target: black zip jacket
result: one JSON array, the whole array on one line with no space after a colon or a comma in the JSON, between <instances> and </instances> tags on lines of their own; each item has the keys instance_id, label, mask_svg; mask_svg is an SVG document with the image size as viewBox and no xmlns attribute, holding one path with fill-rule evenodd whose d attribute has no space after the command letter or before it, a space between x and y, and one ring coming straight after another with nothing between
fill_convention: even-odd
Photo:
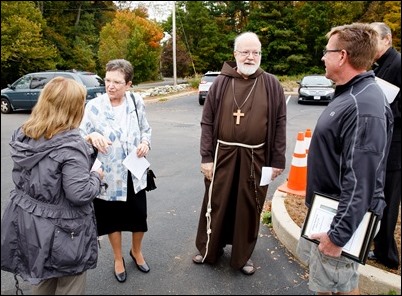
<instances>
[{"instance_id":1,"label":"black zip jacket","mask_svg":"<svg viewBox=\"0 0 402 296\"><path fill-rule=\"evenodd\" d=\"M375 81L374 71L368 71L356 76L346 84L336 87L334 98L321 115L318 120L312 136L307 163L307 179L306 206L311 206L313 196L315 191L331 195L339 198L339 206L328 233L330 240L335 244L342 247L349 241L367 211L371 210L381 217L385 205L383 189L385 180L386 161L392 137L393 121L392 112L383 92Z\"/></svg>"}]
</instances>

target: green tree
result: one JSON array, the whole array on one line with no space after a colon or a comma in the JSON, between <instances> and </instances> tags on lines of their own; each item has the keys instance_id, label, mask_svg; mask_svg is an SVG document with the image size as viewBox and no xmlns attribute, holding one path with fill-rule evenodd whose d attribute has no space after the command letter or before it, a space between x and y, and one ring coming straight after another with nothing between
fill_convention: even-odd
<instances>
[{"instance_id":1,"label":"green tree","mask_svg":"<svg viewBox=\"0 0 402 296\"><path fill-rule=\"evenodd\" d=\"M401 49L401 1L370 1L366 7L366 13L362 17L361 21L366 22L383 22L387 24L390 28L392 32L393 41L393 45L400 53Z\"/></svg>"},{"instance_id":2,"label":"green tree","mask_svg":"<svg viewBox=\"0 0 402 296\"><path fill-rule=\"evenodd\" d=\"M46 23L41 14L32 1L1 1L1 75L2 87L12 82L22 75L27 73L41 70L52 69L55 67L58 56L57 50L53 45L46 41L43 35L43 31L46 26Z\"/></svg>"},{"instance_id":3,"label":"green tree","mask_svg":"<svg viewBox=\"0 0 402 296\"><path fill-rule=\"evenodd\" d=\"M297 28L297 35L301 38L304 51L302 53L306 60L305 68L303 72L310 73L321 73L324 71L323 64L321 60L322 56L322 51L325 47L327 41L324 35L335 25L331 16L331 6L330 1L318 1L313 3L312 1L302 1L295 3L294 9L294 21ZM349 21L342 20L346 23Z\"/></svg>"},{"instance_id":4,"label":"green tree","mask_svg":"<svg viewBox=\"0 0 402 296\"><path fill-rule=\"evenodd\" d=\"M177 39L183 41L194 65L196 73L203 73L209 70L220 70L224 61L231 60L233 49L228 47L230 38L220 27L216 17L213 17L206 4L212 1L178 1L176 9L176 31ZM164 29L172 36L172 19L170 18L164 24Z\"/></svg>"},{"instance_id":5,"label":"green tree","mask_svg":"<svg viewBox=\"0 0 402 296\"><path fill-rule=\"evenodd\" d=\"M327 42L325 34L334 26L355 22L368 21L363 18L371 11L372 21L384 21L390 26L393 32L395 48L400 49L400 1L255 1L196 1L195 3L187 1L178 1L176 13L177 33L185 43L187 50L193 59L197 72L203 72L207 70L218 70L224 61L233 60L233 43L235 36L239 33L249 30L258 34L261 38L263 55L262 68L275 74L288 75L304 73L320 73L324 71L322 61L322 51ZM165 30L171 34L171 18L163 24Z\"/></svg>"},{"instance_id":6,"label":"green tree","mask_svg":"<svg viewBox=\"0 0 402 296\"><path fill-rule=\"evenodd\" d=\"M135 83L159 78L160 72L171 73L173 68L171 41L165 43L162 51L161 40L163 36L162 28L172 36L172 18L160 23L148 20L148 11L144 5L133 9L131 1L2 1L1 12L2 86L13 81L23 74L38 70L55 69L78 69L95 71L100 75L104 75L104 65L110 58L128 58L135 67ZM389 25L393 34L393 44L400 52L401 44L401 1L188 1L176 1L176 44L177 70L182 76L186 73L203 73L209 70L219 70L225 61L233 60L233 43L236 35L245 31L254 31L261 38L263 55L261 68L277 75L288 75L319 72L323 72L322 51L326 44L325 34L334 26L355 22L365 22L382 21Z\"/></svg>"},{"instance_id":7,"label":"green tree","mask_svg":"<svg viewBox=\"0 0 402 296\"><path fill-rule=\"evenodd\" d=\"M257 1L205 1L205 6L207 7L211 14L217 22L221 32L222 31L225 33L233 33L233 35L243 32L248 22L248 18L249 12L251 8Z\"/></svg>"},{"instance_id":8,"label":"green tree","mask_svg":"<svg viewBox=\"0 0 402 296\"><path fill-rule=\"evenodd\" d=\"M114 17L114 13L116 9L112 1L44 1L37 5L43 10L43 14L48 23L48 28L45 32L45 36L58 48L61 57L57 65L57 69L77 69L97 72L100 64L97 55L99 44L99 32L105 23Z\"/></svg>"},{"instance_id":9,"label":"green tree","mask_svg":"<svg viewBox=\"0 0 402 296\"><path fill-rule=\"evenodd\" d=\"M255 1L252 6L249 17L249 21L246 30L252 31L259 35L262 45L262 52L263 54L261 67L267 71L279 75L293 75L298 73L312 62L308 54L306 56L306 46L305 41L298 30L293 17L295 13L295 9L293 2L283 1L278 1L274 2L268 1Z\"/></svg>"}]
</instances>

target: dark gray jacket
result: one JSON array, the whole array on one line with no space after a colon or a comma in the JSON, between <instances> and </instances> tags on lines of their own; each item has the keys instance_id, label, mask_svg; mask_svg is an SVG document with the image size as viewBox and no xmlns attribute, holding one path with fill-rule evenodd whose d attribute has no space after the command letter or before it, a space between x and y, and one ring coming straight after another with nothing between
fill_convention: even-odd
<instances>
[{"instance_id":1,"label":"dark gray jacket","mask_svg":"<svg viewBox=\"0 0 402 296\"><path fill-rule=\"evenodd\" d=\"M32 284L36 284L45 279L78 274L88 269L95 268L97 263L97 237L96 224L92 201L100 192L101 182L99 174L90 170L96 155L90 145L86 143L79 133L78 129L57 134L50 140L41 139L37 141L27 137L18 128L13 135L10 143L11 149L11 156L14 163L12 178L16 188L11 191L9 202L3 214L1 227L1 269L17 274Z\"/></svg>"},{"instance_id":2,"label":"dark gray jacket","mask_svg":"<svg viewBox=\"0 0 402 296\"><path fill-rule=\"evenodd\" d=\"M347 243L357 228L366 212L370 210L381 217L385 204L383 189L385 182L385 175L386 161L392 137L393 117L390 107L383 93L376 82L373 71L369 71L356 76L346 84L336 87L334 98L320 116L312 136L307 161L307 181L306 204L309 208L315 191L332 195L340 200L339 206L328 233L330 240L335 244L342 247Z\"/></svg>"}]
</instances>

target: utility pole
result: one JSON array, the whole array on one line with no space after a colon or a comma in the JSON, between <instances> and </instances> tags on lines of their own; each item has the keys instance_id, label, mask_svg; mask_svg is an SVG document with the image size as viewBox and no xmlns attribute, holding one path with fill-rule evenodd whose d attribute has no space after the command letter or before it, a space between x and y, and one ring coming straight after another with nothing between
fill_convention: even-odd
<instances>
[{"instance_id":1,"label":"utility pole","mask_svg":"<svg viewBox=\"0 0 402 296\"><path fill-rule=\"evenodd\" d=\"M175 6L175 1L173 1L172 21L172 27L173 49L172 47L173 55L173 72L174 84L172 85L176 86L177 84L177 77L176 58L176 25Z\"/></svg>"}]
</instances>

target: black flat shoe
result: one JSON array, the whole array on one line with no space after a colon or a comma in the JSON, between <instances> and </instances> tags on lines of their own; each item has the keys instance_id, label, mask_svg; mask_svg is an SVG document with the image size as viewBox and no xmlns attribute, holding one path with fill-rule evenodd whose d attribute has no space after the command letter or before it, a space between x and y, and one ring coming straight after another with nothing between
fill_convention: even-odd
<instances>
[{"instance_id":1,"label":"black flat shoe","mask_svg":"<svg viewBox=\"0 0 402 296\"><path fill-rule=\"evenodd\" d=\"M117 281L121 283L125 282L127 277L126 269L125 264L124 257L123 260L123 265L125 270L121 273L116 273L116 271L114 271L114 274Z\"/></svg>"},{"instance_id":2,"label":"black flat shoe","mask_svg":"<svg viewBox=\"0 0 402 296\"><path fill-rule=\"evenodd\" d=\"M150 269L147 263L145 261L143 265L138 265L136 260L131 251L130 249L130 255L134 262L136 266L141 272L147 273L151 270Z\"/></svg>"}]
</instances>

